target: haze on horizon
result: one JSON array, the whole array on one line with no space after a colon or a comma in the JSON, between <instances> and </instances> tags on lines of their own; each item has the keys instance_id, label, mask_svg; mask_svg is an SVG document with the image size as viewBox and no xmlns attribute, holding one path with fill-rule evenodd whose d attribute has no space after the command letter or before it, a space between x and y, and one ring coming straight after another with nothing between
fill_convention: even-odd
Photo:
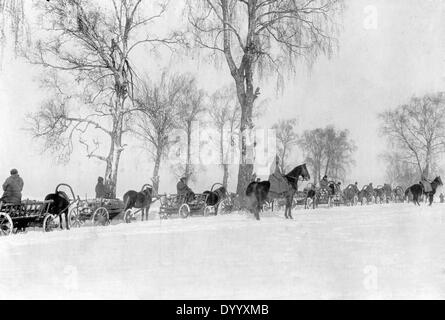
<instances>
[{"instance_id":1,"label":"haze on horizon","mask_svg":"<svg viewBox=\"0 0 445 320\"><path fill-rule=\"evenodd\" d=\"M445 89L445 24L441 18L445 14L443 2L439 0L424 1L410 0L347 0L342 23L343 27L339 36L339 51L330 59L321 57L310 70L301 65L296 78L287 80L283 92L277 93L273 79L266 79L261 82L261 99L266 99L268 104L257 124L257 128L269 128L279 119L298 118L297 132L332 125L340 129L348 129L358 148L354 156L356 163L347 176L346 183L356 181L361 185L372 181L376 185L384 183L385 167L378 157L386 147L384 139L379 136L377 114L384 110L407 102L412 96L441 91ZM38 83L39 68L31 66L10 52L5 58L0 73L0 181L8 177L10 168L17 168L25 181L24 198L40 198L52 191L59 182L69 183L80 196L92 196L97 177L104 174L104 165L100 162L88 159L82 149L78 148L67 165L58 165L50 154L42 153L41 143L32 139L29 133L23 130L25 114L38 110L40 101L46 96ZM217 69L214 64L202 62L190 55L180 57L168 55L160 58L140 52L137 58L147 68L139 71L154 76L166 68L176 71L190 71L196 74L200 85L210 93L231 82L227 67L224 63ZM127 189L138 189L145 183L150 181L153 164L143 146L136 141L122 155L118 180L118 195L122 195ZM212 184L221 180L222 170L216 166L207 166L190 186L198 192L208 189ZM162 166L160 192L175 192L176 179L168 166ZM181 20L181 10L172 10L164 25L175 26L176 22ZM297 165L304 160L298 148L291 157ZM235 188L236 172L231 171L229 185Z\"/></svg>"}]
</instances>

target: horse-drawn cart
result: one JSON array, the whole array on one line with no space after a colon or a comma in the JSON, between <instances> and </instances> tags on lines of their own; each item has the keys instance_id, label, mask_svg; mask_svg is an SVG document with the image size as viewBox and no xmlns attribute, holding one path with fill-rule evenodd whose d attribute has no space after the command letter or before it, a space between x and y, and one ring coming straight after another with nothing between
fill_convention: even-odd
<instances>
[{"instance_id":1,"label":"horse-drawn cart","mask_svg":"<svg viewBox=\"0 0 445 320\"><path fill-rule=\"evenodd\" d=\"M78 199L78 201L76 205L72 207L69 213L69 217L70 225L77 228L80 227L88 222L95 226L105 226L109 225L112 219L113 219L123 212L124 205L122 201L118 199L90 199L82 200Z\"/></svg>"},{"instance_id":2,"label":"horse-drawn cart","mask_svg":"<svg viewBox=\"0 0 445 320\"><path fill-rule=\"evenodd\" d=\"M0 236L7 236L19 230L24 231L30 227L41 227L45 233L46 232L52 231L60 226L56 215L53 215L50 211L50 205L53 201L36 201L26 200L18 204L4 203L0 202Z\"/></svg>"},{"instance_id":3,"label":"horse-drawn cart","mask_svg":"<svg viewBox=\"0 0 445 320\"><path fill-rule=\"evenodd\" d=\"M204 212L204 214L213 214L213 215L230 213L233 209L234 205L231 196L226 189L221 183L216 183L212 186L210 191L206 191L202 194L207 194L206 204L207 206L207 212Z\"/></svg>"},{"instance_id":4,"label":"horse-drawn cart","mask_svg":"<svg viewBox=\"0 0 445 320\"><path fill-rule=\"evenodd\" d=\"M175 194L169 195L163 195L159 196L160 204L160 210L159 212L161 219L165 219L172 215L178 215L183 218L186 218L192 215L202 215L206 216L229 213L233 210L234 204L232 198L223 185L219 183L215 183L211 188L210 191L206 191L201 194L197 194L179 195Z\"/></svg>"},{"instance_id":5,"label":"horse-drawn cart","mask_svg":"<svg viewBox=\"0 0 445 320\"><path fill-rule=\"evenodd\" d=\"M209 215L212 210L212 208L206 205L208 194L179 195L174 194L170 195L160 195L160 204L159 214L161 219L166 219L172 215L178 215L183 218L187 218L191 215L198 214Z\"/></svg>"}]
</instances>

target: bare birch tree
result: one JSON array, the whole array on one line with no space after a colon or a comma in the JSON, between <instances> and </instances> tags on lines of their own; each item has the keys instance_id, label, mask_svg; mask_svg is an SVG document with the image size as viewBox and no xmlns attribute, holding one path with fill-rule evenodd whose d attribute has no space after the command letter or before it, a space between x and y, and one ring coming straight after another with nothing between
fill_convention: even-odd
<instances>
[{"instance_id":1,"label":"bare birch tree","mask_svg":"<svg viewBox=\"0 0 445 320\"><path fill-rule=\"evenodd\" d=\"M162 38L154 36L147 31L149 26L162 16L166 10L166 2L162 2L153 8L151 15L145 15L142 6L142 0L115 0L106 4L88 0L62 0L58 1L42 1L39 6L42 11L42 28L47 30L46 37L37 42L36 48L28 57L31 62L57 72L55 79L68 78L72 81L62 86L59 80L51 81L57 97L32 116L34 121L34 136L46 140L46 146L69 155L72 150L71 144L73 137L79 136L89 158L94 158L104 162L106 166L105 175L105 182L108 186L112 195L115 196L119 162L126 145L123 140L125 135L129 131L132 118L138 108L133 104L135 73L131 57L136 48L144 44L155 46L160 44L169 45L177 40L176 34ZM88 140L85 132L97 129L109 139L109 150L104 154L100 153L100 140ZM84 107L78 116L74 116L74 104ZM81 94L72 94L73 89L79 90Z\"/></svg>"},{"instance_id":2,"label":"bare birch tree","mask_svg":"<svg viewBox=\"0 0 445 320\"><path fill-rule=\"evenodd\" d=\"M336 30L335 17L341 10L343 6L341 0L242 0L188 0L188 17L195 42L197 48L207 49L216 56L222 57L226 62L234 81L241 110L240 140L240 163L238 177L237 193L243 195L253 173L253 151L254 143L250 144L248 138L252 136L252 130L254 126L252 115L254 104L260 93L260 89L256 84L259 76L266 76L277 75L281 79L281 73L290 70L295 72L296 60L301 57L311 64L321 54L331 55L335 46L334 34Z\"/></svg>"},{"instance_id":3,"label":"bare birch tree","mask_svg":"<svg viewBox=\"0 0 445 320\"><path fill-rule=\"evenodd\" d=\"M223 170L223 177L222 182L224 187L227 188L229 175L229 168L230 162L229 157L230 151L229 153L233 138L239 128L240 116L240 110L236 96L236 92L235 88L230 86L217 90L211 97L210 102L209 113L212 123L218 132L218 139L217 143L219 151L220 160Z\"/></svg>"},{"instance_id":4,"label":"bare birch tree","mask_svg":"<svg viewBox=\"0 0 445 320\"><path fill-rule=\"evenodd\" d=\"M21 44L25 43L25 44L29 43L29 28L25 13L25 0L0 0L0 67L3 59L5 46L10 42L12 37L15 52L17 55Z\"/></svg>"},{"instance_id":5,"label":"bare birch tree","mask_svg":"<svg viewBox=\"0 0 445 320\"><path fill-rule=\"evenodd\" d=\"M150 84L149 81L142 81L137 100L137 104L142 112L137 121L136 133L143 141L147 143L147 148L151 155L154 162L153 175L153 187L156 194L158 194L160 181L159 173L161 161L168 153L170 148L174 142L171 137L171 133L176 127L179 101L184 86L183 77L176 75L170 75L163 71L161 79L157 84Z\"/></svg>"},{"instance_id":6,"label":"bare birch tree","mask_svg":"<svg viewBox=\"0 0 445 320\"><path fill-rule=\"evenodd\" d=\"M187 183L195 172L194 171L196 163L192 163L193 152L197 150L192 150L193 136L193 130L199 130L194 125L198 124L199 116L202 115L205 110L205 102L206 94L203 90L198 88L196 78L191 74L184 74L179 81L183 83L180 96L178 99L178 116L177 127L185 132L186 140L186 162L184 166L184 172L180 175L185 176Z\"/></svg>"},{"instance_id":7,"label":"bare birch tree","mask_svg":"<svg viewBox=\"0 0 445 320\"><path fill-rule=\"evenodd\" d=\"M356 148L354 142L350 139L348 130L337 130L331 126L324 128L319 128L312 130L308 130L303 133L298 142L299 145L305 155L305 159L308 164L314 171L314 183L318 183L323 175L327 175L334 179L341 179L345 178L346 172L350 165L354 163L352 156Z\"/></svg>"},{"instance_id":8,"label":"bare birch tree","mask_svg":"<svg viewBox=\"0 0 445 320\"><path fill-rule=\"evenodd\" d=\"M389 144L393 149L397 150L404 161L417 167L419 176L427 177L430 175L431 167L436 160L438 155L445 150L445 93L438 93L436 94L429 94L422 97L413 97L408 104L402 105L393 110L389 110L384 112L379 115L380 120L382 121L381 132L387 139Z\"/></svg>"},{"instance_id":9,"label":"bare birch tree","mask_svg":"<svg viewBox=\"0 0 445 320\"><path fill-rule=\"evenodd\" d=\"M295 128L297 123L297 119L290 119L288 120L281 120L274 124L272 128L275 132L277 140L277 152L280 159L279 167L281 172L285 172L286 168L286 161L293 148L298 142L298 136L296 132L295 133Z\"/></svg>"}]
</instances>

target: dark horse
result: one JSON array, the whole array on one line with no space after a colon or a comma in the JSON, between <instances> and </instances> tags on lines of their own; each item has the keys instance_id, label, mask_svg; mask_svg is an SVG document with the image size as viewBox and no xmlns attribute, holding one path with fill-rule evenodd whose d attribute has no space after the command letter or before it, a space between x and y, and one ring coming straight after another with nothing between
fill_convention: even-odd
<instances>
[{"instance_id":1,"label":"dark horse","mask_svg":"<svg viewBox=\"0 0 445 320\"><path fill-rule=\"evenodd\" d=\"M288 190L284 194L286 201L285 215L286 219L293 219L291 212L293 201L294 196L298 189L298 183L300 176L304 180L309 180L310 176L305 163L295 168L290 172L284 176L288 184ZM258 182L253 182L249 184L246 191L246 195L252 200L253 207L253 211L256 219L259 220L260 218L259 213L265 202L268 198L271 185L269 181L262 181ZM283 194L275 194L271 193L272 198L278 198L283 196Z\"/></svg>"},{"instance_id":2,"label":"dark horse","mask_svg":"<svg viewBox=\"0 0 445 320\"><path fill-rule=\"evenodd\" d=\"M206 201L206 205L210 206L214 206L215 205L220 201L221 201L224 196L225 196L227 192L225 187L221 186L221 187L213 191L206 191L202 193L205 195L207 195Z\"/></svg>"},{"instance_id":3,"label":"dark horse","mask_svg":"<svg viewBox=\"0 0 445 320\"><path fill-rule=\"evenodd\" d=\"M150 207L152 201L153 189L151 185L147 184L142 187L140 192L132 190L126 192L123 197L124 205L124 212L127 212L127 210L135 208L141 210L142 221L144 221L144 213L146 218L148 221L148 215Z\"/></svg>"},{"instance_id":4,"label":"dark horse","mask_svg":"<svg viewBox=\"0 0 445 320\"><path fill-rule=\"evenodd\" d=\"M443 185L440 175L431 182L431 186L432 190L431 192L424 192L424 188L423 188L422 184L415 184L408 188L405 192L405 196L409 196L410 191L413 197L413 200L414 204L420 206L419 201L419 197L423 194L424 194L428 197L430 206L432 205L434 198L434 196L438 187Z\"/></svg>"},{"instance_id":5,"label":"dark horse","mask_svg":"<svg viewBox=\"0 0 445 320\"><path fill-rule=\"evenodd\" d=\"M59 187L64 186L70 189L74 199L75 198L74 193L72 189L69 185L61 184L56 187L55 193L49 194L43 199L46 201L53 201L49 205L48 212L54 215L59 217L60 221L60 228L63 229L62 218L64 214L67 231L70 229L68 216L68 212L70 204L70 200L68 196L65 192L59 190Z\"/></svg>"}]
</instances>

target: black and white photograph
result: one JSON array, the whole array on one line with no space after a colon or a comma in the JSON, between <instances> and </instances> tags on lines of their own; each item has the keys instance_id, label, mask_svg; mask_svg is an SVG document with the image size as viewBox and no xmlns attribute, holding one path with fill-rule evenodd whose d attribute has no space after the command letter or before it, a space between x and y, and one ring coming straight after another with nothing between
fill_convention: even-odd
<instances>
[{"instance_id":1,"label":"black and white photograph","mask_svg":"<svg viewBox=\"0 0 445 320\"><path fill-rule=\"evenodd\" d=\"M445 191L441 176L445 176L445 0L0 0L0 239L0 300L173 300L177 301L368 300L445 300ZM217 309L179 302L169 313L185 316L267 315L272 310L266 303L239 305L223 303Z\"/></svg>"}]
</instances>

